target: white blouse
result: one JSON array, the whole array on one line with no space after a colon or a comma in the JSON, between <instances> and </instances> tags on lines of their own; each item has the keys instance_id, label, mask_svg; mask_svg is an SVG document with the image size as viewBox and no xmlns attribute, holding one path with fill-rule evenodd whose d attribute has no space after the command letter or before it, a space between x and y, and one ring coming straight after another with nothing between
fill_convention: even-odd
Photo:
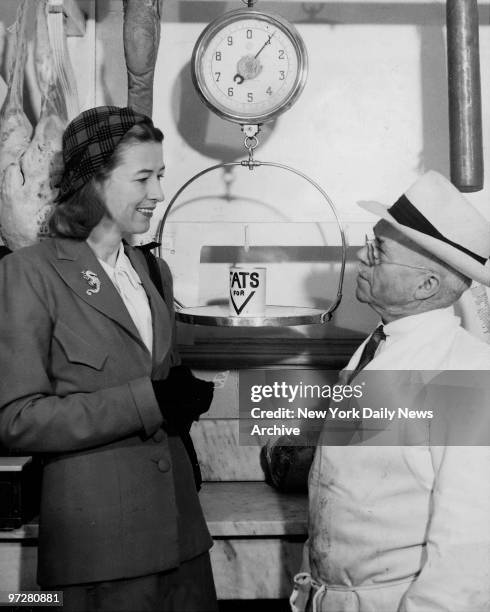
<instances>
[{"instance_id":1,"label":"white blouse","mask_svg":"<svg viewBox=\"0 0 490 612\"><path fill-rule=\"evenodd\" d=\"M111 266L99 258L98 260L118 291L144 343L151 354L153 341L152 318L148 298L138 275L131 264L130 259L125 255L123 244L121 243L117 256L115 268Z\"/></svg>"}]
</instances>

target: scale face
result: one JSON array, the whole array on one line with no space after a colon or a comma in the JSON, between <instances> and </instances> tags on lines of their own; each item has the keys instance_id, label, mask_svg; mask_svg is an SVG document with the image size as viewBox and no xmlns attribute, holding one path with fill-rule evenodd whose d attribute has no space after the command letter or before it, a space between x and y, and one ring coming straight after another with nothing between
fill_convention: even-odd
<instances>
[{"instance_id":1,"label":"scale face","mask_svg":"<svg viewBox=\"0 0 490 612\"><path fill-rule=\"evenodd\" d=\"M202 100L220 117L236 123L258 125L274 118L292 105L303 89L307 74L307 54L303 41L294 27L282 17L268 13L247 9L239 9L228 13L209 24L198 39L194 49L191 63L193 82Z\"/></svg>"}]
</instances>

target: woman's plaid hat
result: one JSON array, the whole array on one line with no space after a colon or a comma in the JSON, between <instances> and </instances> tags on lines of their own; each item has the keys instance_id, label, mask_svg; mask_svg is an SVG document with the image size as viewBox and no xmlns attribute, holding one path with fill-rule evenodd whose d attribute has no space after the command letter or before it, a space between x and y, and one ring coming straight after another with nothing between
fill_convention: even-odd
<instances>
[{"instance_id":1,"label":"woman's plaid hat","mask_svg":"<svg viewBox=\"0 0 490 612\"><path fill-rule=\"evenodd\" d=\"M87 183L108 160L127 131L137 124L148 124L153 126L152 119L127 107L122 108L113 106L101 106L84 111L70 122L63 135L63 149L64 171L56 202L62 202L72 195Z\"/></svg>"}]
</instances>

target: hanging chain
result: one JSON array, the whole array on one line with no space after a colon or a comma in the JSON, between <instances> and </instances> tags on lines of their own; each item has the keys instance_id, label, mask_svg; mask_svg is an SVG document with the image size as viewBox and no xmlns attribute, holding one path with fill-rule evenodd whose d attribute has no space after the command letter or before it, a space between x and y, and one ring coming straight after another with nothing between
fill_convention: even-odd
<instances>
[{"instance_id":1,"label":"hanging chain","mask_svg":"<svg viewBox=\"0 0 490 612\"><path fill-rule=\"evenodd\" d=\"M253 8L253 7L257 2L259 0L241 0L243 4L247 5L248 8Z\"/></svg>"},{"instance_id":2,"label":"hanging chain","mask_svg":"<svg viewBox=\"0 0 490 612\"><path fill-rule=\"evenodd\" d=\"M249 155L248 159L241 162L242 166L248 166L249 170L253 170L253 168L260 165L260 162L254 160L254 151L257 147L259 143L257 136L260 130L260 126L256 125L242 125L242 130L245 134L244 145L247 150Z\"/></svg>"}]
</instances>

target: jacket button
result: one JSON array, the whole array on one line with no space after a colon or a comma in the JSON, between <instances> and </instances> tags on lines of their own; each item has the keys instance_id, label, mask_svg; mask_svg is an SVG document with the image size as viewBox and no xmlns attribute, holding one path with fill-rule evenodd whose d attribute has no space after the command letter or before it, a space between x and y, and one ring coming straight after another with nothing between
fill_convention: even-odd
<instances>
[{"instance_id":1,"label":"jacket button","mask_svg":"<svg viewBox=\"0 0 490 612\"><path fill-rule=\"evenodd\" d=\"M166 472L169 470L170 466L169 462L165 459L160 459L157 464L158 469L162 472Z\"/></svg>"},{"instance_id":2,"label":"jacket button","mask_svg":"<svg viewBox=\"0 0 490 612\"><path fill-rule=\"evenodd\" d=\"M153 438L154 442L159 443L164 439L164 435L163 431L159 430L153 435Z\"/></svg>"}]
</instances>

